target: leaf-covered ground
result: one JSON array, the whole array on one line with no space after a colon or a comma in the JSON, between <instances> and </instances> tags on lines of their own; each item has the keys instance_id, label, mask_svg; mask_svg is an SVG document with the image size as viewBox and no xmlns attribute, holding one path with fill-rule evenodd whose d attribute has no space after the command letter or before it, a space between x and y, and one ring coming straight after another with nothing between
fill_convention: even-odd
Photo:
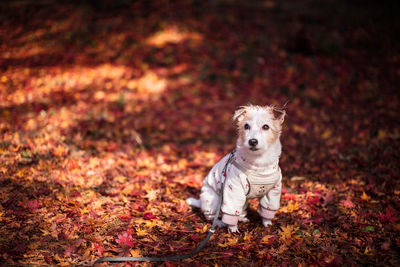
<instances>
[{"instance_id":1,"label":"leaf-covered ground","mask_svg":"<svg viewBox=\"0 0 400 267\"><path fill-rule=\"evenodd\" d=\"M399 148L400 144L399 88L400 72L400 23L394 1L234 1L225 0L201 1L103 1L52 2L46 1L4 1L0 6L0 265L90 265L101 256L149 256L174 255L191 251L205 236L210 226L198 210L190 208L184 201L188 196L198 196L203 178L216 161L235 147L235 131L230 119L236 107L248 103L281 105L287 101L287 117L282 137L283 153L280 163L285 178L280 209L270 228L264 229L252 203L250 214L251 223L239 225L240 234L232 235L218 229L206 247L193 259L163 264L204 266L323 265L380 265L399 266L400 226Z\"/></svg>"}]
</instances>

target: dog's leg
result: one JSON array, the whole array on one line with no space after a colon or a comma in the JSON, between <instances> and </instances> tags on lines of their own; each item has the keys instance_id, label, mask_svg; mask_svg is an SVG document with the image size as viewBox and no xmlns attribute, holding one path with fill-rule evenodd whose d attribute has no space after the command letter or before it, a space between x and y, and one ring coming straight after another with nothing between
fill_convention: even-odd
<instances>
[{"instance_id":1,"label":"dog's leg","mask_svg":"<svg viewBox=\"0 0 400 267\"><path fill-rule=\"evenodd\" d=\"M262 218L263 225L266 227L268 227L269 225L273 225L272 224L271 220L264 218Z\"/></svg>"},{"instance_id":2,"label":"dog's leg","mask_svg":"<svg viewBox=\"0 0 400 267\"><path fill-rule=\"evenodd\" d=\"M197 208L201 208L201 204L200 199L191 198L191 197L187 199L186 200L186 201L189 205Z\"/></svg>"},{"instance_id":3,"label":"dog's leg","mask_svg":"<svg viewBox=\"0 0 400 267\"><path fill-rule=\"evenodd\" d=\"M228 232L233 233L239 233L239 231L237 225L229 225L225 223L218 219L216 222L216 226L219 228L229 227L228 228Z\"/></svg>"},{"instance_id":4,"label":"dog's leg","mask_svg":"<svg viewBox=\"0 0 400 267\"><path fill-rule=\"evenodd\" d=\"M249 221L250 220L246 217L247 215L247 210L249 203L249 201L246 201L246 203L242 210L242 211L239 216L239 221L241 222L248 223Z\"/></svg>"},{"instance_id":5,"label":"dog's leg","mask_svg":"<svg viewBox=\"0 0 400 267\"><path fill-rule=\"evenodd\" d=\"M238 231L238 226L236 225L228 225L228 231L232 233L240 233L239 229Z\"/></svg>"}]
</instances>

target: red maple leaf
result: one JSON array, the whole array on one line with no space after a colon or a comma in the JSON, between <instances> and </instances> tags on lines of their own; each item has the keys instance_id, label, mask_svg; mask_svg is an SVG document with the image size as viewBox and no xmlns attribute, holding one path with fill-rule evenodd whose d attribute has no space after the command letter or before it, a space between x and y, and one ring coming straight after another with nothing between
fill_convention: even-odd
<instances>
[{"instance_id":1,"label":"red maple leaf","mask_svg":"<svg viewBox=\"0 0 400 267\"><path fill-rule=\"evenodd\" d=\"M393 210L391 208L387 208L384 214L380 212L379 215L379 220L383 223L389 222L390 223L394 223L400 218L395 215Z\"/></svg>"},{"instance_id":2,"label":"red maple leaf","mask_svg":"<svg viewBox=\"0 0 400 267\"><path fill-rule=\"evenodd\" d=\"M296 199L296 195L291 193L287 193L283 195L283 198L287 200L291 200L295 201Z\"/></svg>"},{"instance_id":3,"label":"red maple leaf","mask_svg":"<svg viewBox=\"0 0 400 267\"><path fill-rule=\"evenodd\" d=\"M143 218L147 220L156 219L157 217L153 214L150 212L146 213L145 213L143 217Z\"/></svg>"},{"instance_id":4,"label":"red maple leaf","mask_svg":"<svg viewBox=\"0 0 400 267\"><path fill-rule=\"evenodd\" d=\"M122 232L124 233L119 233L117 239L115 240L117 244L124 248L129 247L134 247L135 243L133 239L132 241L132 236L131 234L127 232Z\"/></svg>"}]
</instances>

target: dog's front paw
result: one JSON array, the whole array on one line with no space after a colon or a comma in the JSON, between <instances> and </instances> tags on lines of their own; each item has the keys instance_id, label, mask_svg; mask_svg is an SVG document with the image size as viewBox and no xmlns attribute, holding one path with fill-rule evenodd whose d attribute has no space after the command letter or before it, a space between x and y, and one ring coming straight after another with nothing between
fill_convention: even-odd
<instances>
[{"instance_id":1,"label":"dog's front paw","mask_svg":"<svg viewBox=\"0 0 400 267\"><path fill-rule=\"evenodd\" d=\"M272 225L272 224L271 220L263 218L263 224L266 228L267 227L270 225Z\"/></svg>"},{"instance_id":2,"label":"dog's front paw","mask_svg":"<svg viewBox=\"0 0 400 267\"><path fill-rule=\"evenodd\" d=\"M231 233L240 233L240 231L238 229L237 225L229 225L228 227L228 231Z\"/></svg>"}]
</instances>

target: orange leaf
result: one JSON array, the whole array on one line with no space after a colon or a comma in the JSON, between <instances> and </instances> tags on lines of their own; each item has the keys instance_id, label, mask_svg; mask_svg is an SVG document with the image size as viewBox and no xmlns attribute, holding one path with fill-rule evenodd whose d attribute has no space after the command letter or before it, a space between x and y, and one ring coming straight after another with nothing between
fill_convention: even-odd
<instances>
[{"instance_id":1,"label":"orange leaf","mask_svg":"<svg viewBox=\"0 0 400 267\"><path fill-rule=\"evenodd\" d=\"M361 197L361 199L365 201L369 201L371 198L372 197L368 196L364 191Z\"/></svg>"},{"instance_id":2,"label":"orange leaf","mask_svg":"<svg viewBox=\"0 0 400 267\"><path fill-rule=\"evenodd\" d=\"M289 225L285 227L283 225L281 228L281 232L279 233L281 237L285 240L290 238L292 237L292 233L296 232L295 231L295 226L293 225Z\"/></svg>"},{"instance_id":3,"label":"orange leaf","mask_svg":"<svg viewBox=\"0 0 400 267\"><path fill-rule=\"evenodd\" d=\"M238 238L236 237L230 237L232 238L228 238L228 240L223 244L218 244L218 246L223 247L230 247L236 245L237 245L238 241Z\"/></svg>"}]
</instances>

